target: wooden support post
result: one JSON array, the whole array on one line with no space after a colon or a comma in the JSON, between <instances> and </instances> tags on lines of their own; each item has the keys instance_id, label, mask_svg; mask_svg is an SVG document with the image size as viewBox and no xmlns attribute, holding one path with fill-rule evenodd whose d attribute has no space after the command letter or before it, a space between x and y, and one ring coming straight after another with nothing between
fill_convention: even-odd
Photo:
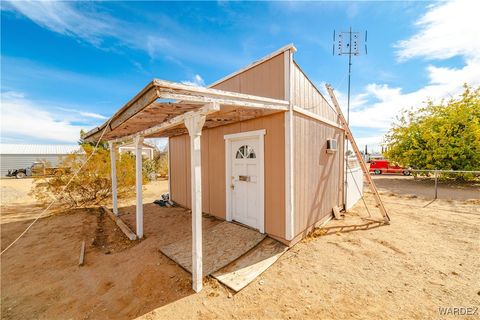
<instances>
[{"instance_id":1,"label":"wooden support post","mask_svg":"<svg viewBox=\"0 0 480 320\"><path fill-rule=\"evenodd\" d=\"M143 137L139 136L135 136L135 146L136 168L136 232L139 239L143 238L143 210L142 187L142 157Z\"/></svg>"},{"instance_id":2,"label":"wooden support post","mask_svg":"<svg viewBox=\"0 0 480 320\"><path fill-rule=\"evenodd\" d=\"M117 191L117 187L116 166L116 148L112 141L109 141L110 154L111 160L111 176L112 198L112 209L114 214L118 216L118 206Z\"/></svg>"},{"instance_id":3,"label":"wooden support post","mask_svg":"<svg viewBox=\"0 0 480 320\"><path fill-rule=\"evenodd\" d=\"M203 274L202 267L202 208L201 177L201 135L203 126L205 122L205 115L201 114L197 114L185 118L185 126L187 127L190 137L191 178L191 194L192 224L192 285L195 292L201 291L202 287Z\"/></svg>"},{"instance_id":4,"label":"wooden support post","mask_svg":"<svg viewBox=\"0 0 480 320\"><path fill-rule=\"evenodd\" d=\"M371 177L368 169L364 159L354 139L348 124L345 119L332 88L329 84L326 84L326 88L331 98L340 120L342 126L345 130L346 137L351 144L354 151L359 162L361 168L363 172L365 178L373 194L378 207L383 216L385 223L389 223L390 219L381 199L377 189Z\"/></svg>"},{"instance_id":5,"label":"wooden support post","mask_svg":"<svg viewBox=\"0 0 480 320\"><path fill-rule=\"evenodd\" d=\"M172 169L171 162L171 152L170 148L171 144L171 140L169 136L167 144L167 150L168 168L168 173L167 171L168 177L168 187L169 201L172 201L172 197L171 178L171 167Z\"/></svg>"}]
</instances>

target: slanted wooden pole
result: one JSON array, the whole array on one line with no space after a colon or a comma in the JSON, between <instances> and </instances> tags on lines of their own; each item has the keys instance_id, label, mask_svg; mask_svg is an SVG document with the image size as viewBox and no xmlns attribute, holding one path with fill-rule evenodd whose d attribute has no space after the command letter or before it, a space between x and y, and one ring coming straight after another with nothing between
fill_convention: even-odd
<instances>
[{"instance_id":1,"label":"slanted wooden pole","mask_svg":"<svg viewBox=\"0 0 480 320\"><path fill-rule=\"evenodd\" d=\"M139 136L135 136L135 145L136 167L136 232L139 239L143 238L143 210L142 187L142 155L143 137Z\"/></svg>"},{"instance_id":2,"label":"slanted wooden pole","mask_svg":"<svg viewBox=\"0 0 480 320\"><path fill-rule=\"evenodd\" d=\"M390 218L382 201L379 194L377 189L370 175L369 171L352 134L349 126L343 114L332 88L329 84L326 84L326 88L331 98L340 120L342 127L345 129L346 137L351 144L355 154L357 158L366 180L373 194L375 200L379 209L383 216L385 224L389 224Z\"/></svg>"},{"instance_id":3,"label":"slanted wooden pole","mask_svg":"<svg viewBox=\"0 0 480 320\"><path fill-rule=\"evenodd\" d=\"M110 154L111 160L111 175L112 197L112 210L114 214L118 216L118 208L117 191L117 187L116 166L116 148L113 142L109 141Z\"/></svg>"},{"instance_id":4,"label":"slanted wooden pole","mask_svg":"<svg viewBox=\"0 0 480 320\"><path fill-rule=\"evenodd\" d=\"M202 208L201 177L201 135L203 126L205 122L205 115L197 114L185 118L185 126L187 127L190 137L191 178L191 194L192 224L192 285L195 292L201 291L203 275L202 266Z\"/></svg>"}]
</instances>

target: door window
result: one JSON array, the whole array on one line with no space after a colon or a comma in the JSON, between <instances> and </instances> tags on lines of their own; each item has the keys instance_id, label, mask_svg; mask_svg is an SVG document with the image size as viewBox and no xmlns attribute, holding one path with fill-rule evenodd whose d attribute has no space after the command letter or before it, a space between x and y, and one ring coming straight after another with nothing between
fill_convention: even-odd
<instances>
[{"instance_id":1,"label":"door window","mask_svg":"<svg viewBox=\"0 0 480 320\"><path fill-rule=\"evenodd\" d=\"M248 145L243 145L237 150L236 155L236 159L245 159L247 158L252 159L256 158L256 155L254 150L253 147L252 147Z\"/></svg>"}]
</instances>

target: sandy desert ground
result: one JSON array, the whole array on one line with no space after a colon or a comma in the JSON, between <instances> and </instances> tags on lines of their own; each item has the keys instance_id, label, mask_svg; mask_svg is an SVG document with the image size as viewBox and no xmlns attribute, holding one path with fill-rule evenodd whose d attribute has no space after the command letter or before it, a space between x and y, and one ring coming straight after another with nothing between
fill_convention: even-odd
<instances>
[{"instance_id":1,"label":"sandy desert ground","mask_svg":"<svg viewBox=\"0 0 480 320\"><path fill-rule=\"evenodd\" d=\"M381 175L372 175L373 178L378 189L390 193L392 192L401 195L413 195L427 199L434 199L435 189L434 179L432 178L405 176L394 174L383 174ZM438 181L437 198L445 200L459 200L461 201L479 198L480 190L480 182L466 182Z\"/></svg>"},{"instance_id":2,"label":"sandy desert ground","mask_svg":"<svg viewBox=\"0 0 480 320\"><path fill-rule=\"evenodd\" d=\"M276 263L246 288L235 294L212 279L205 279L204 291L196 295L191 289L190 275L158 251L159 247L190 232L190 215L181 208L162 208L150 203L168 188L165 180L147 186L145 193L145 240L130 243L110 220L95 209L81 209L58 213L42 219L14 246L1 257L1 310L3 319L135 319L308 319L450 319L439 314L438 307L480 307L480 202L474 199L466 201L440 200L431 203L428 199L400 196L384 188L384 199L392 220L391 225L370 224L370 229L347 232L351 227L342 231L337 227L364 224L371 221L361 201L341 220L332 222L292 248ZM33 214L40 209L33 203L23 202L23 198L4 203L2 180L2 206L1 245L3 249L25 228ZM126 203L121 211L123 219L132 225L134 219L134 207ZM77 266L81 240L87 240L86 265ZM366 201L373 217L377 217L371 195L366 193ZM216 223L217 219L204 217L204 229ZM478 319L478 315L461 319Z\"/></svg>"}]
</instances>

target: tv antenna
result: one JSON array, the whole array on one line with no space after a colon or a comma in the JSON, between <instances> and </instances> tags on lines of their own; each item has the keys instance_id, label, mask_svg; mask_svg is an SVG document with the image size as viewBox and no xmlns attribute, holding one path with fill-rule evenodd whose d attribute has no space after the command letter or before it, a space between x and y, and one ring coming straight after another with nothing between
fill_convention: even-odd
<instances>
[{"instance_id":1,"label":"tv antenna","mask_svg":"<svg viewBox=\"0 0 480 320\"><path fill-rule=\"evenodd\" d=\"M349 31L343 31L336 33L334 29L333 38L333 49L332 54L339 56L348 55L349 59L348 66L349 66L348 73L348 82L347 105L347 124L349 124L350 101L351 79L352 56L359 56L361 53L362 40L361 33L352 31L352 29L350 26ZM364 49L366 55L367 53L367 31L365 31L364 38Z\"/></svg>"},{"instance_id":2,"label":"tv antenna","mask_svg":"<svg viewBox=\"0 0 480 320\"><path fill-rule=\"evenodd\" d=\"M339 56L348 55L348 82L347 105L347 118L346 120L348 128L349 123L350 103L351 81L352 56L359 56L361 53L361 32L352 31L351 26L348 31L333 32L333 47L332 54ZM347 154L348 146L348 138L344 142L344 151L345 163L344 170L345 174L344 189L344 199L345 205L347 201L348 179L347 180L348 158ZM367 31L365 31L364 39L364 43L365 54L367 54Z\"/></svg>"}]
</instances>

